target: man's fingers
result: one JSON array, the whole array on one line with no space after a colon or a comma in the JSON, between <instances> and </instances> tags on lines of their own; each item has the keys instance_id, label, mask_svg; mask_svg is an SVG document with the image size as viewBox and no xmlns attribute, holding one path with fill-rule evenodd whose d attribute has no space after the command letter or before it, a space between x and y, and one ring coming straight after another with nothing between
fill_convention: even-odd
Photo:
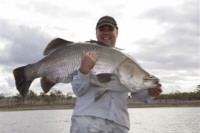
<instances>
[{"instance_id":1,"label":"man's fingers","mask_svg":"<svg viewBox=\"0 0 200 133\"><path fill-rule=\"evenodd\" d=\"M149 89L149 93L150 95L155 97L156 95L155 91L153 89Z\"/></svg>"},{"instance_id":2,"label":"man's fingers","mask_svg":"<svg viewBox=\"0 0 200 133\"><path fill-rule=\"evenodd\" d=\"M162 89L160 88L152 88L148 90L150 95L155 97L160 95L160 94L162 91Z\"/></svg>"},{"instance_id":3,"label":"man's fingers","mask_svg":"<svg viewBox=\"0 0 200 133\"><path fill-rule=\"evenodd\" d=\"M85 54L90 57L92 60L96 61L98 56L97 56L96 52L92 51L90 51Z\"/></svg>"},{"instance_id":4,"label":"man's fingers","mask_svg":"<svg viewBox=\"0 0 200 133\"><path fill-rule=\"evenodd\" d=\"M159 93L162 93L162 90L159 86L157 89Z\"/></svg>"},{"instance_id":5,"label":"man's fingers","mask_svg":"<svg viewBox=\"0 0 200 133\"><path fill-rule=\"evenodd\" d=\"M79 71L85 74L87 74L94 66L96 64L97 56L96 52L92 51L87 51L89 52L82 52L82 60L81 65L79 70L81 70Z\"/></svg>"}]
</instances>

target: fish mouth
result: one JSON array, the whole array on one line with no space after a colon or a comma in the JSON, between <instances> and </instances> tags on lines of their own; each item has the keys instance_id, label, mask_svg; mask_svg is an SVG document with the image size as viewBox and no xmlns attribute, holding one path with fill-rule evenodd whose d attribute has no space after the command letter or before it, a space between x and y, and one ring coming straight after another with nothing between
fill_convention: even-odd
<instances>
[{"instance_id":1,"label":"fish mouth","mask_svg":"<svg viewBox=\"0 0 200 133\"><path fill-rule=\"evenodd\" d=\"M163 85L159 83L158 82L157 87L161 87Z\"/></svg>"},{"instance_id":2,"label":"fish mouth","mask_svg":"<svg viewBox=\"0 0 200 133\"><path fill-rule=\"evenodd\" d=\"M155 88L163 86L159 83L159 79L155 79L153 80L149 80L145 82L144 83L145 86L151 88Z\"/></svg>"},{"instance_id":3,"label":"fish mouth","mask_svg":"<svg viewBox=\"0 0 200 133\"><path fill-rule=\"evenodd\" d=\"M161 87L163 85L159 83L161 81L158 79L156 79L153 83L157 85L157 87Z\"/></svg>"},{"instance_id":4,"label":"fish mouth","mask_svg":"<svg viewBox=\"0 0 200 133\"><path fill-rule=\"evenodd\" d=\"M159 84L159 79L155 79L153 82L153 83L158 84Z\"/></svg>"}]
</instances>

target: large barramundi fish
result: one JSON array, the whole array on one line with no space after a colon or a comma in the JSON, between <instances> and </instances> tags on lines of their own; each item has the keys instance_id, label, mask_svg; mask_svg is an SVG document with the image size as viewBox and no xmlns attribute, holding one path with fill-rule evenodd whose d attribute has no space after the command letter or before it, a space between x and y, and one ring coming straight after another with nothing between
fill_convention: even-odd
<instances>
[{"instance_id":1,"label":"large barramundi fish","mask_svg":"<svg viewBox=\"0 0 200 133\"><path fill-rule=\"evenodd\" d=\"M152 75L147 72L138 65L135 61L125 54L116 48L110 47L102 43L96 42L95 41L82 43L75 43L58 38L51 41L47 46L43 53L45 57L38 61L38 62L14 69L13 72L16 82L16 86L21 95L25 97L33 80L37 78L41 78L41 87L46 94L55 84L60 83L69 83L73 80L73 76L77 74L81 64L81 57L83 52L91 51L95 51L98 56L97 62L91 72L93 76L90 76L91 82L102 87L102 88L106 88L102 93L98 93L95 100L97 100L105 93L109 91L135 92L141 91L150 88L154 88L160 86L159 79ZM115 79L117 80L127 88L126 90L115 90L115 87L110 87L110 83Z\"/></svg>"}]
</instances>

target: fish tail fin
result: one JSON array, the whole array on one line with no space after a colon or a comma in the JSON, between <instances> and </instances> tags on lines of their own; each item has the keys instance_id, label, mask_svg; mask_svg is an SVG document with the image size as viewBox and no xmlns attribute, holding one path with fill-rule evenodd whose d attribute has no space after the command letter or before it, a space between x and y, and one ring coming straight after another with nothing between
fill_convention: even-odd
<instances>
[{"instance_id":1,"label":"fish tail fin","mask_svg":"<svg viewBox=\"0 0 200 133\"><path fill-rule=\"evenodd\" d=\"M17 89L22 96L25 97L27 94L30 86L33 80L29 81L27 81L25 74L25 70L26 66L22 66L24 67L20 67L13 70L13 74L14 76Z\"/></svg>"},{"instance_id":2,"label":"fish tail fin","mask_svg":"<svg viewBox=\"0 0 200 133\"><path fill-rule=\"evenodd\" d=\"M109 90L110 89L105 88L97 92L97 93L95 97L95 103L97 101L105 95Z\"/></svg>"},{"instance_id":3,"label":"fish tail fin","mask_svg":"<svg viewBox=\"0 0 200 133\"><path fill-rule=\"evenodd\" d=\"M42 77L40 81L41 81L41 85L44 92L47 93L48 93L51 88L56 84L54 83L46 78L47 77Z\"/></svg>"}]
</instances>

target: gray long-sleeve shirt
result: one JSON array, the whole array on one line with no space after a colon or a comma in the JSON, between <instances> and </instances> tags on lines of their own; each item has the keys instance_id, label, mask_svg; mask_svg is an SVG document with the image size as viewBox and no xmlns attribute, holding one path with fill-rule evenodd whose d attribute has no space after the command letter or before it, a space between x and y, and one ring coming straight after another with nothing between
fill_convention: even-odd
<instances>
[{"instance_id":1,"label":"gray long-sleeve shirt","mask_svg":"<svg viewBox=\"0 0 200 133\"><path fill-rule=\"evenodd\" d=\"M73 112L73 115L80 116L93 116L113 121L118 124L128 128L130 128L129 116L128 113L127 108L127 104L128 92L120 92L110 91L106 94L102 98L95 102L94 98L97 93L100 89L100 88L91 84L89 78L90 74L82 74L81 72L77 72L79 73L73 77L72 86L73 91L77 97L77 100L76 105ZM149 102L154 98L150 96L149 97L147 90L137 93L131 93L132 98L138 101L145 102ZM126 87L121 84L122 85L114 86L117 87Z\"/></svg>"}]
</instances>

